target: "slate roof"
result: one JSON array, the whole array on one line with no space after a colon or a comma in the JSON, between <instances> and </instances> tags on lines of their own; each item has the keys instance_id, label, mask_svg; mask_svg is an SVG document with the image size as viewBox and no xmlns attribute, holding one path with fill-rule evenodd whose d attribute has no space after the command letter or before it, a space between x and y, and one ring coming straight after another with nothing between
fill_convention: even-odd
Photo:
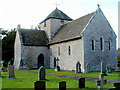
<instances>
[{"instance_id":1,"label":"slate roof","mask_svg":"<svg viewBox=\"0 0 120 90\"><path fill-rule=\"evenodd\" d=\"M56 9L49 14L41 23L42 23L51 18L58 19L71 21L72 19L60 10L56 8Z\"/></svg>"},{"instance_id":2,"label":"slate roof","mask_svg":"<svg viewBox=\"0 0 120 90\"><path fill-rule=\"evenodd\" d=\"M41 46L49 44L48 43L48 39L46 35L45 31L39 30L25 29L19 29L20 38L22 42L23 45L32 46Z\"/></svg>"},{"instance_id":3,"label":"slate roof","mask_svg":"<svg viewBox=\"0 0 120 90\"><path fill-rule=\"evenodd\" d=\"M69 40L80 37L80 35L83 30L90 20L94 14L96 12L92 12L92 13L86 15L73 21L62 26L60 29L53 38L50 43L51 44L60 42L64 41Z\"/></svg>"}]
</instances>

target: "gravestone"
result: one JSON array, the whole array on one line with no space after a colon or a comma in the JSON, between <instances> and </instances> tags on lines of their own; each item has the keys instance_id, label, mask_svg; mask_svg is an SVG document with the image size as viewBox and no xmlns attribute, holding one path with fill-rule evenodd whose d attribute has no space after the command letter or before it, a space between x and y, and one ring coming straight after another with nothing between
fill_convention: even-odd
<instances>
[{"instance_id":1,"label":"gravestone","mask_svg":"<svg viewBox=\"0 0 120 90\"><path fill-rule=\"evenodd\" d=\"M79 83L78 84L79 88L85 88L85 78L79 78Z\"/></svg>"},{"instance_id":2,"label":"gravestone","mask_svg":"<svg viewBox=\"0 0 120 90\"><path fill-rule=\"evenodd\" d=\"M38 80L45 80L46 72L45 74L45 69L42 65L39 69L38 74Z\"/></svg>"},{"instance_id":3,"label":"gravestone","mask_svg":"<svg viewBox=\"0 0 120 90\"><path fill-rule=\"evenodd\" d=\"M59 83L59 90L66 90L66 82L64 81L60 82Z\"/></svg>"},{"instance_id":4,"label":"gravestone","mask_svg":"<svg viewBox=\"0 0 120 90\"><path fill-rule=\"evenodd\" d=\"M114 82L114 88L110 88L107 90L120 90L120 82L116 82L115 84Z\"/></svg>"},{"instance_id":5,"label":"gravestone","mask_svg":"<svg viewBox=\"0 0 120 90\"><path fill-rule=\"evenodd\" d=\"M14 79L15 77L14 70L14 66L12 65L8 65L8 79Z\"/></svg>"},{"instance_id":6,"label":"gravestone","mask_svg":"<svg viewBox=\"0 0 120 90\"><path fill-rule=\"evenodd\" d=\"M45 82L46 81L35 81L34 84L34 89L37 90L45 90L46 87Z\"/></svg>"},{"instance_id":7,"label":"gravestone","mask_svg":"<svg viewBox=\"0 0 120 90\"><path fill-rule=\"evenodd\" d=\"M86 72L90 72L90 66L87 62L86 67Z\"/></svg>"},{"instance_id":8,"label":"gravestone","mask_svg":"<svg viewBox=\"0 0 120 90\"><path fill-rule=\"evenodd\" d=\"M108 73L112 73L112 69L110 63L107 65L107 71Z\"/></svg>"},{"instance_id":9,"label":"gravestone","mask_svg":"<svg viewBox=\"0 0 120 90\"><path fill-rule=\"evenodd\" d=\"M60 67L58 66L56 66L55 71L60 71Z\"/></svg>"},{"instance_id":10,"label":"gravestone","mask_svg":"<svg viewBox=\"0 0 120 90\"><path fill-rule=\"evenodd\" d=\"M107 76L106 71L106 63L102 62L101 63L101 74L102 72L104 76Z\"/></svg>"}]
</instances>

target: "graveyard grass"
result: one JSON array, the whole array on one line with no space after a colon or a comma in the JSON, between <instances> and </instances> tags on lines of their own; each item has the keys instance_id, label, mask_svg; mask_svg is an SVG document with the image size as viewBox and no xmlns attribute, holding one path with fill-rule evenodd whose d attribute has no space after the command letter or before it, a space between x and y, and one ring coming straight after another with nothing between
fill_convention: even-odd
<instances>
[{"instance_id":1,"label":"graveyard grass","mask_svg":"<svg viewBox=\"0 0 120 90\"><path fill-rule=\"evenodd\" d=\"M2 72L2 88L34 88L34 81L38 81L38 74L34 73L26 72L19 71L15 71L15 73L16 79L7 79L8 73L6 72ZM78 88L78 80L66 78L64 78L53 76L48 76L47 74L46 79L46 88L58 88L60 80L61 81L66 81L66 84L67 88ZM69 71L65 71L55 72L54 71L53 69L47 69L46 68L47 72L51 73L49 72L53 73L59 73L69 75L76 75L76 76L79 74L73 74L73 73ZM86 89L89 88L97 88L96 84L95 86L95 81L86 81ZM94 77L98 77L99 72L94 72L90 73L86 73L85 75L83 72L80 76L83 74L83 76ZM104 88L111 88L113 87L113 83L106 83L108 84L104 85ZM112 76L111 77L113 78L114 76L115 78L117 73L113 73L113 76ZM35 71L37 71L36 69ZM112 72L111 74L112 75Z\"/></svg>"}]
</instances>

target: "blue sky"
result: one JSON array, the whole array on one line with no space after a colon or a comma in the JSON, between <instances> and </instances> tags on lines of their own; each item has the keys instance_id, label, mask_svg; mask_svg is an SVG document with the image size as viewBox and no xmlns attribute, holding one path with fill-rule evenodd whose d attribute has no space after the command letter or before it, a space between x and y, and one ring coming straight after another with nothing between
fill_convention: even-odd
<instances>
[{"instance_id":1,"label":"blue sky","mask_svg":"<svg viewBox=\"0 0 120 90\"><path fill-rule=\"evenodd\" d=\"M0 13L1 11L0 18L0 28L9 29L16 28L18 24L21 24L21 27L26 28L31 28L31 24L33 26L37 26L39 22L40 22L45 18L46 18L49 13L50 13L56 8L55 3L57 3L60 5L56 6L70 17L73 19L76 19L84 15L92 12L96 10L97 8L97 4L100 4L100 8L101 8L104 14L110 23L112 27L116 34L118 33L118 1L120 0L0 0Z\"/></svg>"}]
</instances>

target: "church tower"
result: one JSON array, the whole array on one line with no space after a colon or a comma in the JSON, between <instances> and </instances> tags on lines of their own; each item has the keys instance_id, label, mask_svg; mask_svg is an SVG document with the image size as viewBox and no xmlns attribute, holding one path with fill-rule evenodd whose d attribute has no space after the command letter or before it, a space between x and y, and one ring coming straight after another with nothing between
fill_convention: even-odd
<instances>
[{"instance_id":1,"label":"church tower","mask_svg":"<svg viewBox=\"0 0 120 90\"><path fill-rule=\"evenodd\" d=\"M47 33L49 40L50 41L55 34L60 28L61 26L71 21L72 21L72 19L60 10L57 8L49 14L43 21L39 23L39 25L41 29L42 30L43 30Z\"/></svg>"}]
</instances>

